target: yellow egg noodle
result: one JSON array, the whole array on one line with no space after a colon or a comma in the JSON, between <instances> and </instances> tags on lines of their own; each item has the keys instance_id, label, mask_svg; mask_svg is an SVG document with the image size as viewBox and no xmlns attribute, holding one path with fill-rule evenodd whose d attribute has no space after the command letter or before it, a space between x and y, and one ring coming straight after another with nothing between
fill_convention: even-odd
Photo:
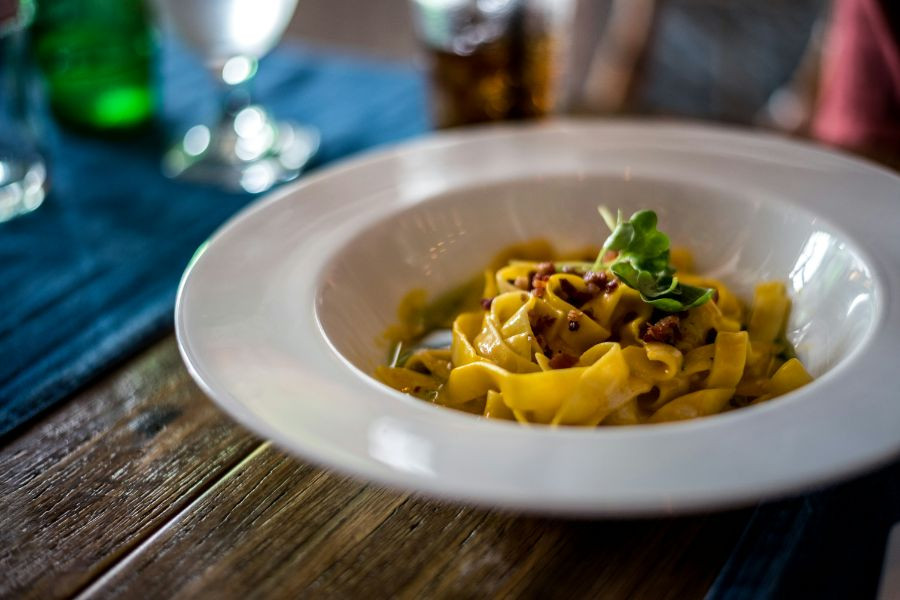
<instances>
[{"instance_id":1,"label":"yellow egg noodle","mask_svg":"<svg viewBox=\"0 0 900 600\"><path fill-rule=\"evenodd\" d=\"M434 403L487 417L529 424L596 426L671 422L715 414L767 400L805 385L812 379L783 337L790 304L784 285L778 281L758 284L749 311L723 282L685 272L691 258L685 251L673 251L673 260L679 264L678 280L682 285L713 289L711 300L676 313L661 311L610 272L537 261L513 261L498 269L485 271L482 308L458 313L452 321L452 341L450 349L419 349L399 366L381 366L375 376L389 386Z\"/></svg>"}]
</instances>

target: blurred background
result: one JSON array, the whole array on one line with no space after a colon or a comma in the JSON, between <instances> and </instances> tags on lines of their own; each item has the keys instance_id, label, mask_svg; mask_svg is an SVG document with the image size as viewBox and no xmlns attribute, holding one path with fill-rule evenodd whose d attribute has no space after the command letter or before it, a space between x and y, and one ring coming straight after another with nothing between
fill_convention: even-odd
<instances>
[{"instance_id":1,"label":"blurred background","mask_svg":"<svg viewBox=\"0 0 900 600\"><path fill-rule=\"evenodd\" d=\"M795 76L808 78L796 82L798 93L813 92L815 73L799 70L807 50L813 63L819 50L816 35L824 25L828 0L634 0L577 0L574 4L575 15L567 32L572 48L568 75L571 94L587 83L593 59L604 64L595 64L596 110L659 114L751 123L761 116L771 95ZM423 68L428 64L417 41L409 0L385 0L375 3L364 0L300 0L286 35L295 40L367 53L371 55L415 63ZM782 112L788 112L787 100L782 96Z\"/></svg>"},{"instance_id":2,"label":"blurred background","mask_svg":"<svg viewBox=\"0 0 900 600\"><path fill-rule=\"evenodd\" d=\"M277 123L262 104L252 103L253 80L260 62L276 44L295 44L333 54L369 58L415 69L429 80L426 111L432 124L439 127L567 113L594 115L647 115L706 120L775 129L871 154L873 150L891 164L898 142L900 70L897 4L882 0L453 0L266 0L255 3L239 0L122 0L2 0L1 12L18 13L20 35L5 35L6 88L30 74L25 62L36 61L44 90L21 102L26 108L48 97L55 117L71 128L104 133L132 130L167 117L167 135L174 140L178 128L194 132L166 155L163 168L167 175L216 182L226 188L259 191L294 177L319 151L320 132L301 123ZM163 66L167 41L178 40L210 73L205 85L218 94L219 123L191 130L188 122L171 125L185 111L158 91L173 79ZM117 96L89 116L98 87L117 85L114 78L124 79ZM248 160L256 165L253 184L241 184ZM245 123L244 134L233 132L235 122ZM232 171L243 160L237 180ZM240 110L254 108L237 121ZM301 101L302 84L294 92Z\"/></svg>"},{"instance_id":3,"label":"blurred background","mask_svg":"<svg viewBox=\"0 0 900 600\"><path fill-rule=\"evenodd\" d=\"M140 171L141 180L161 176L231 192L258 194L327 162L382 143L409 138L435 128L565 115L684 119L778 131L856 152L896 167L900 153L900 3L885 0L411 0L0 0L0 222L35 210L56 182L82 196L78 181L94 167L71 163L85 138L106 139L93 164L104 164L104 152ZM129 145L135 154L120 154Z\"/></svg>"}]
</instances>

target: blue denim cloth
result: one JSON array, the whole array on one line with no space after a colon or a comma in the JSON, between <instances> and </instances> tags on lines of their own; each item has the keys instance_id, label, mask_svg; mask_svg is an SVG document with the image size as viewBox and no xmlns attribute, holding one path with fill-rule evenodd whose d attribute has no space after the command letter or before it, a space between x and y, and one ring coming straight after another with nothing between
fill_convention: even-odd
<instances>
[{"instance_id":1,"label":"blue denim cloth","mask_svg":"<svg viewBox=\"0 0 900 600\"><path fill-rule=\"evenodd\" d=\"M125 141L104 141L86 138L57 128L49 118L40 119L40 140L51 170L51 193L43 206L34 213L0 226L0 437L67 396L171 329L174 300L179 277L197 247L226 219L254 198L249 195L227 194L211 187L168 180L160 174L160 156L170 138L190 125L213 118L217 102L213 81L195 59L170 42L163 49L159 67L163 117L155 133ZM427 129L423 77L412 68L293 47L282 47L263 60L254 87L256 100L268 107L275 116L312 124L321 130L322 146L312 168L368 148L420 134Z\"/></svg>"},{"instance_id":2,"label":"blue denim cloth","mask_svg":"<svg viewBox=\"0 0 900 600\"><path fill-rule=\"evenodd\" d=\"M785 500L761 505L753 513L745 529L707 596L707 600L757 600L779 598L875 598L889 530L900 518L900 463L894 463L846 483Z\"/></svg>"}]
</instances>

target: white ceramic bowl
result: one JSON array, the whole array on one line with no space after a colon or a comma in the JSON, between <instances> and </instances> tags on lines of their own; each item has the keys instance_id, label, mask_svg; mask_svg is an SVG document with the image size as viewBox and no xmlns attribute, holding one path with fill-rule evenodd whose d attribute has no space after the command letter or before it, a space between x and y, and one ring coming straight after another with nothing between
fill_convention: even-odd
<instances>
[{"instance_id":1,"label":"white ceramic bowl","mask_svg":"<svg viewBox=\"0 0 900 600\"><path fill-rule=\"evenodd\" d=\"M531 127L492 128L444 134L340 165L281 191L231 220L194 259L182 282L175 315L178 338L187 366L203 388L239 421L301 456L381 483L460 500L542 512L606 515L674 513L736 505L787 493L842 477L896 456L900 447L900 408L892 384L898 350L900 279L900 178L852 158L777 138L692 126L575 121ZM816 381L801 390L766 404L696 421L668 425L593 429L534 427L485 420L431 405L391 390L367 376L386 356L378 337L395 319L399 299L413 287L442 292L478 272L495 252L513 242L542 236L569 248L601 243L606 231L595 210L599 202L626 211L652 207L674 242L692 248L699 270L724 279L746 297L760 279L784 279L794 300L788 334Z\"/></svg>"}]
</instances>

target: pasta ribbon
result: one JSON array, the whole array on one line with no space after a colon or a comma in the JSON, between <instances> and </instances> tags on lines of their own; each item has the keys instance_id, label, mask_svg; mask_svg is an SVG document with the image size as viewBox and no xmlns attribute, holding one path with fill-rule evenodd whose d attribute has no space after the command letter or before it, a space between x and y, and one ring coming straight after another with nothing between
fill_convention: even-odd
<instances>
[{"instance_id":1,"label":"pasta ribbon","mask_svg":"<svg viewBox=\"0 0 900 600\"><path fill-rule=\"evenodd\" d=\"M759 284L756 288L752 305L748 327L750 339L763 342L773 342L779 335L783 331L789 308L789 300L786 294L784 283L774 281Z\"/></svg>"},{"instance_id":2,"label":"pasta ribbon","mask_svg":"<svg viewBox=\"0 0 900 600\"><path fill-rule=\"evenodd\" d=\"M376 370L375 374L378 379L390 386L402 392L420 397L424 397L429 393L434 393L440 388L441 382L434 377L409 369L383 366L379 366Z\"/></svg>"},{"instance_id":3,"label":"pasta ribbon","mask_svg":"<svg viewBox=\"0 0 900 600\"><path fill-rule=\"evenodd\" d=\"M451 358L452 362L455 367L459 367L485 358L480 355L470 341L477 333L480 329L483 318L481 313L476 313L463 313L454 321L452 329Z\"/></svg>"},{"instance_id":4,"label":"pasta ribbon","mask_svg":"<svg viewBox=\"0 0 900 600\"><path fill-rule=\"evenodd\" d=\"M720 332L717 336L714 346L715 352L712 366L709 375L707 386L713 388L735 388L743 375L748 349L748 332Z\"/></svg>"},{"instance_id":5,"label":"pasta ribbon","mask_svg":"<svg viewBox=\"0 0 900 600\"><path fill-rule=\"evenodd\" d=\"M710 371L713 365L715 354L715 347L712 343L692 349L685 357L683 370L686 375L692 375L699 374Z\"/></svg>"},{"instance_id":6,"label":"pasta ribbon","mask_svg":"<svg viewBox=\"0 0 900 600\"><path fill-rule=\"evenodd\" d=\"M775 373L771 378L770 391L772 396L779 396L799 388L812 381L812 378L798 359L792 358L783 364Z\"/></svg>"},{"instance_id":7,"label":"pasta ribbon","mask_svg":"<svg viewBox=\"0 0 900 600\"><path fill-rule=\"evenodd\" d=\"M643 420L640 409L636 398L632 398L625 403L619 408L609 414L601 423L605 425L633 425L640 424Z\"/></svg>"},{"instance_id":8,"label":"pasta ribbon","mask_svg":"<svg viewBox=\"0 0 900 600\"><path fill-rule=\"evenodd\" d=\"M674 353L667 352L659 348L665 344L652 343L645 346L629 346L622 350L630 367L634 372L636 376L651 382L661 381L673 378L679 372L682 362L681 352L673 348Z\"/></svg>"},{"instance_id":9,"label":"pasta ribbon","mask_svg":"<svg viewBox=\"0 0 900 600\"><path fill-rule=\"evenodd\" d=\"M663 406L650 417L649 422L658 423L690 419L715 414L722 411L734 393L734 388L714 388L701 390L680 396Z\"/></svg>"},{"instance_id":10,"label":"pasta ribbon","mask_svg":"<svg viewBox=\"0 0 900 600\"><path fill-rule=\"evenodd\" d=\"M649 383L631 375L629 365L620 347L617 345L584 371L574 392L565 398L561 407L553 419L552 424L587 425L594 426L598 424L608 415L619 408L633 397L650 389Z\"/></svg>"},{"instance_id":11,"label":"pasta ribbon","mask_svg":"<svg viewBox=\"0 0 900 600\"><path fill-rule=\"evenodd\" d=\"M782 282L765 282L758 285L749 311L721 280L684 273L678 277L688 285L716 289L712 300L676 314L659 313L633 289L613 280L613 274L577 271L587 263L568 263L568 272L557 272L553 264L515 260L497 270L484 271L482 308L459 311L452 323L452 341L449 349L423 350L403 355L402 366L378 367L374 375L389 386L437 404L479 414L486 418L558 426L613 426L663 423L707 416L768 400L801 387L813 380L783 337L790 303ZM420 323L437 320L407 307L406 311ZM416 296L409 306L428 306L424 297ZM679 252L677 262L690 265L690 254ZM392 330L408 332L416 328L402 325Z\"/></svg>"},{"instance_id":12,"label":"pasta ribbon","mask_svg":"<svg viewBox=\"0 0 900 600\"><path fill-rule=\"evenodd\" d=\"M502 394L493 390L488 390L486 397L486 402L484 412L484 416L488 418L511 420L516 420L512 410L503 402Z\"/></svg>"}]
</instances>

